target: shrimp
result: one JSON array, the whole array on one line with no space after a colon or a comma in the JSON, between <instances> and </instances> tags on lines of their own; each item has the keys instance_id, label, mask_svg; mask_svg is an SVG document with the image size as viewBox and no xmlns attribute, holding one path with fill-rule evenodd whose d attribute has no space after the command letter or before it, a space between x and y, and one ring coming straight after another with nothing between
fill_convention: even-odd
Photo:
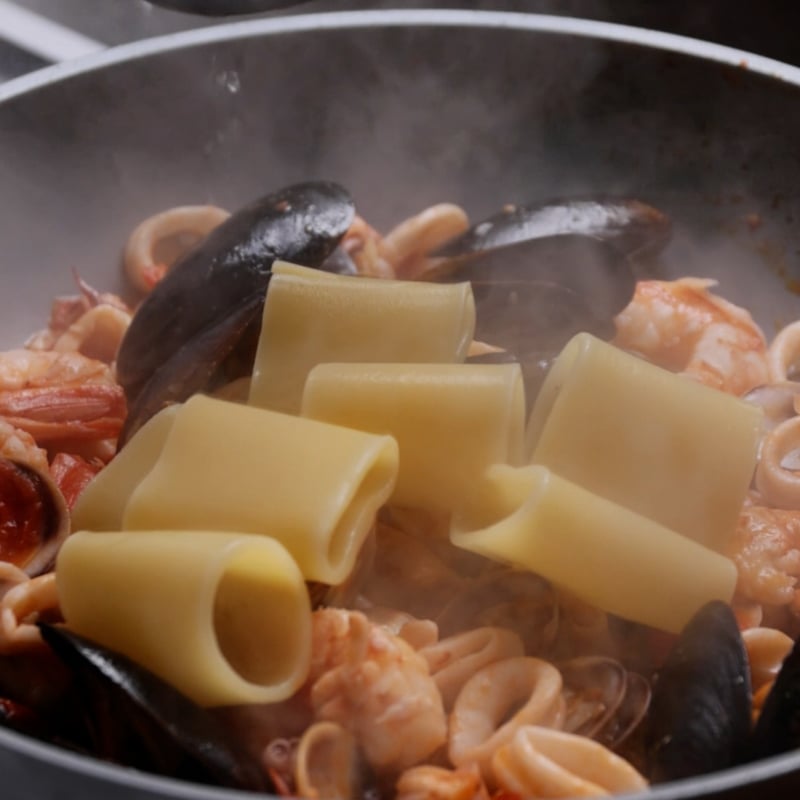
<instances>
[{"instance_id":1,"label":"shrimp","mask_svg":"<svg viewBox=\"0 0 800 800\"><path fill-rule=\"evenodd\" d=\"M48 446L60 441L92 441L116 438L125 419L126 407L124 392L114 379L112 371L108 365L74 352L39 351L20 349L0 353L0 417L13 426L31 435L38 445Z\"/></svg>"},{"instance_id":2,"label":"shrimp","mask_svg":"<svg viewBox=\"0 0 800 800\"><path fill-rule=\"evenodd\" d=\"M772 606L787 606L796 614L800 614L800 588L797 583L800 578L800 512L755 505L750 505L742 510L729 555L736 563L738 574L738 592L745 599Z\"/></svg>"},{"instance_id":3,"label":"shrimp","mask_svg":"<svg viewBox=\"0 0 800 800\"><path fill-rule=\"evenodd\" d=\"M314 612L312 630L312 659L308 682L312 706L317 719L337 722L355 735L369 763L378 770L402 770L426 758L445 742L447 726L442 700L424 659L407 642L372 623L362 613L341 609L322 609Z\"/></svg>"},{"instance_id":4,"label":"shrimp","mask_svg":"<svg viewBox=\"0 0 800 800\"><path fill-rule=\"evenodd\" d=\"M685 278L674 281L640 281L630 304L615 318L616 330L615 345L638 353L655 364L689 376L704 384L735 395L741 395L766 382L768 377L766 341L763 333L747 311L707 291L716 282L706 279Z\"/></svg>"},{"instance_id":5,"label":"shrimp","mask_svg":"<svg viewBox=\"0 0 800 800\"><path fill-rule=\"evenodd\" d=\"M48 458L45 450L37 446L35 441L29 433L18 429L0 417L0 457L28 465L42 473L48 473Z\"/></svg>"}]
</instances>

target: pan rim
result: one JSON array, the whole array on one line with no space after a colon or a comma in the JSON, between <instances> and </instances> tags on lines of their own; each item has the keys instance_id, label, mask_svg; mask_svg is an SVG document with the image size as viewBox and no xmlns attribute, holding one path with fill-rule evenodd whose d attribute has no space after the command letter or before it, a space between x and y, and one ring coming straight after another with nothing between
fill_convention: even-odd
<instances>
[{"instance_id":1,"label":"pan rim","mask_svg":"<svg viewBox=\"0 0 800 800\"><path fill-rule=\"evenodd\" d=\"M215 43L274 35L327 30L414 26L507 29L537 33L574 36L623 44L631 44L698 58L738 68L770 78L800 86L800 68L771 58L728 46L680 35L627 25L573 17L515 12L448 9L420 9L331 12L300 14L227 23L153 37L113 47L67 62L52 65L0 84L0 103L61 81L110 66L162 53Z\"/></svg>"},{"instance_id":2,"label":"pan rim","mask_svg":"<svg viewBox=\"0 0 800 800\"><path fill-rule=\"evenodd\" d=\"M638 27L564 16L492 11L418 9L334 12L301 14L233 22L154 37L111 48L65 63L57 64L0 84L0 111L7 102L60 82L112 66L153 56L216 43L306 32L418 26L447 28L504 29L540 34L566 35L649 48L695 58L737 68L800 87L800 68L764 56L703 40ZM0 727L0 748L106 783L144 791L179 800L242 800L259 796L249 792L213 787L146 773L74 753ZM671 782L640 793L623 795L630 800L690 800L748 786L758 789L758 783L797 772L800 777L800 752L793 752L707 775Z\"/></svg>"}]
</instances>

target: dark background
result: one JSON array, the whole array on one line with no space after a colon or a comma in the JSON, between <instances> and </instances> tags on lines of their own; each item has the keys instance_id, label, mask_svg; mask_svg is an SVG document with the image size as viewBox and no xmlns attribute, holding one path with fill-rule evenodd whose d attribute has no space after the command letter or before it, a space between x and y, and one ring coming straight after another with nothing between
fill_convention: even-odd
<instances>
[{"instance_id":1,"label":"dark background","mask_svg":"<svg viewBox=\"0 0 800 800\"><path fill-rule=\"evenodd\" d=\"M359 0L312 0L281 13L308 13L339 10L396 8L461 8L542 13L582 17L657 29L721 43L796 64L800 64L800 3L781 0L762 2L735 0L567 0L500 0L472 2L465 0L435 0L431 2L403 2L399 0L378 0L370 3ZM144 0L15 0L17 4L48 17L109 45L210 24L207 19L154 8ZM0 40L0 79L6 79L41 66L44 62Z\"/></svg>"}]
</instances>

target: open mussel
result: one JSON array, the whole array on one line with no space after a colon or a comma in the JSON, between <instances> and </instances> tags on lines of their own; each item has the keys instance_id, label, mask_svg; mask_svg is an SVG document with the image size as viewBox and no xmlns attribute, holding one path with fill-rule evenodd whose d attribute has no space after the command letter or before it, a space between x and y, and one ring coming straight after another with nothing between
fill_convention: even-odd
<instances>
[{"instance_id":1,"label":"open mussel","mask_svg":"<svg viewBox=\"0 0 800 800\"><path fill-rule=\"evenodd\" d=\"M0 459L0 560L10 563L26 572L31 578L51 569L60 545L69 533L70 525L69 513L64 497L49 475L44 474L32 465L5 458Z\"/></svg>"},{"instance_id":2,"label":"open mussel","mask_svg":"<svg viewBox=\"0 0 800 800\"><path fill-rule=\"evenodd\" d=\"M264 301L273 262L279 258L312 267L324 266L351 224L355 213L353 201L343 188L327 181L293 185L253 202L228 218L176 264L139 307L122 343L117 358L117 375L125 390L130 412L120 440L121 444L151 416L168 403L182 401L195 392L207 389L215 376L222 372L225 380L234 380L247 372L252 365ZM335 270L337 261L327 263Z\"/></svg>"},{"instance_id":3,"label":"open mussel","mask_svg":"<svg viewBox=\"0 0 800 800\"><path fill-rule=\"evenodd\" d=\"M71 674L70 694L74 707L80 709L87 729L88 750L103 759L180 779L254 791L269 791L273 789L259 765L232 742L229 731L217 717L196 705L159 678L126 657L95 644L63 627L39 623L42 637Z\"/></svg>"}]
</instances>

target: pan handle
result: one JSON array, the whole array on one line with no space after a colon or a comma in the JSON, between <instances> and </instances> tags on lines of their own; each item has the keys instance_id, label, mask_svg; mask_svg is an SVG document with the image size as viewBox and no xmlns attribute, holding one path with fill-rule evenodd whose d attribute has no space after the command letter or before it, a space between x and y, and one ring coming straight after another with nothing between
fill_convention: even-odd
<instances>
[{"instance_id":1,"label":"pan handle","mask_svg":"<svg viewBox=\"0 0 800 800\"><path fill-rule=\"evenodd\" d=\"M88 37L30 10L25 9L7 0L0 0L0 39L49 63L71 60L106 48L106 45Z\"/></svg>"}]
</instances>

